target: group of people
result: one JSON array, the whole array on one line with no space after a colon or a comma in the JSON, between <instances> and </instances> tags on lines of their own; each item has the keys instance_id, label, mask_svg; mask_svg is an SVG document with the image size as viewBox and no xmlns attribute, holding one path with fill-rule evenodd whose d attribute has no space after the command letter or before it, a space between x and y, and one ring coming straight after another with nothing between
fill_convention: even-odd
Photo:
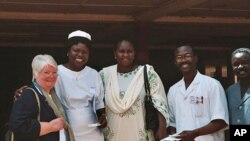
<instances>
[{"instance_id":1,"label":"group of people","mask_svg":"<svg viewBox=\"0 0 250 141\"><path fill-rule=\"evenodd\" d=\"M159 76L151 65L139 65L135 63L136 49L133 43L128 40L121 40L115 45L114 54L117 64L104 68L99 72L92 68L86 65L88 61L91 47L91 36L86 32L78 30L69 34L68 39L68 62L58 65L51 55L39 55L35 56L32 62L32 69L33 77L31 85L26 88L20 89L16 100L13 106L10 117L10 129L14 132L15 141L34 141L38 140L43 141L132 141L158 141L166 137L171 134L178 134L177 138L186 141L202 141L206 140L213 141L224 141L224 130L231 124L250 124L249 116L250 114L250 50L247 48L241 48L234 51L231 59L234 72L238 77L240 81L228 88L225 95L224 90L219 81L200 73L197 68L198 57L193 47L186 45L175 48L175 64L182 73L183 77L180 81L170 87L168 94L165 92L163 84ZM146 130L144 101L146 95L144 84L143 67L147 67L147 73L150 85L150 93L154 107L157 109L158 127L156 131ZM36 101L35 93L39 94L39 102Z\"/></svg>"}]
</instances>

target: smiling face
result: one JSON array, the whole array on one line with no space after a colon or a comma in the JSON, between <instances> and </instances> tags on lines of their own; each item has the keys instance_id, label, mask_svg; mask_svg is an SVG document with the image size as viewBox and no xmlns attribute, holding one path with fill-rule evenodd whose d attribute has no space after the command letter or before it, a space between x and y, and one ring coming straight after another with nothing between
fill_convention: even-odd
<instances>
[{"instance_id":1,"label":"smiling face","mask_svg":"<svg viewBox=\"0 0 250 141\"><path fill-rule=\"evenodd\" d=\"M245 52L239 52L232 55L231 61L234 73L242 80L243 79L249 79L250 77L250 58L249 54L248 54Z\"/></svg>"},{"instance_id":2,"label":"smiling face","mask_svg":"<svg viewBox=\"0 0 250 141\"><path fill-rule=\"evenodd\" d=\"M130 67L134 65L135 57L135 51L134 47L132 43L128 41L123 41L119 43L115 51L114 52L115 57L117 60L117 62L118 66L125 67Z\"/></svg>"},{"instance_id":3,"label":"smiling face","mask_svg":"<svg viewBox=\"0 0 250 141\"><path fill-rule=\"evenodd\" d=\"M189 46L182 46L178 48L177 48L175 52L175 62L176 66L180 69L183 74L186 74L187 73L196 71L197 57L193 52L192 48Z\"/></svg>"},{"instance_id":4,"label":"smiling face","mask_svg":"<svg viewBox=\"0 0 250 141\"><path fill-rule=\"evenodd\" d=\"M68 64L69 69L76 71L79 71L83 69L88 61L89 57L89 51L88 47L84 44L79 42L80 43L74 44L73 44L68 52L68 60L69 60Z\"/></svg>"},{"instance_id":5,"label":"smiling face","mask_svg":"<svg viewBox=\"0 0 250 141\"><path fill-rule=\"evenodd\" d=\"M57 68L53 67L55 66L48 65L43 68L42 69L36 76L35 74L35 79L40 86L42 88L46 91L49 92L54 86L56 82L58 74L57 73Z\"/></svg>"}]
</instances>

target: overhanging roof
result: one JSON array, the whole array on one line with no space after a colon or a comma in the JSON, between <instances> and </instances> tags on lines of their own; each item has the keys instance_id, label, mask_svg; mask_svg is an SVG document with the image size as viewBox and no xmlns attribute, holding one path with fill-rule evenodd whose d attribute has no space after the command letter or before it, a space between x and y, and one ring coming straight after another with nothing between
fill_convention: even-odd
<instances>
[{"instance_id":1,"label":"overhanging roof","mask_svg":"<svg viewBox=\"0 0 250 141\"><path fill-rule=\"evenodd\" d=\"M153 48L165 48L183 42L191 42L202 45L209 46L239 46L248 45L250 42L250 0L107 0L103 1L97 0L76 0L72 1L64 0L45 0L41 1L27 0L0 0L0 47L62 47L69 32L76 29L80 29L85 30L93 36L93 40L97 47L109 47L116 40L123 37L135 37L136 24L140 23L144 23L148 29L147 31L149 46Z\"/></svg>"}]
</instances>

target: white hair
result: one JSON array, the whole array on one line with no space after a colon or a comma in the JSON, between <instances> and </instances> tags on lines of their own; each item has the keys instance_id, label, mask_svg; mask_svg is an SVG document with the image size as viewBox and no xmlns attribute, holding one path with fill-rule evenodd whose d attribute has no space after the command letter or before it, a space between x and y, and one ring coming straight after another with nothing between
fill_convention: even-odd
<instances>
[{"instance_id":1,"label":"white hair","mask_svg":"<svg viewBox=\"0 0 250 141\"><path fill-rule=\"evenodd\" d=\"M32 69L33 76L32 80L34 80L34 79L41 70L45 67L49 65L52 66L57 69L57 63L51 55L45 54L40 54L38 55L37 55L34 57L31 65Z\"/></svg>"}]
</instances>

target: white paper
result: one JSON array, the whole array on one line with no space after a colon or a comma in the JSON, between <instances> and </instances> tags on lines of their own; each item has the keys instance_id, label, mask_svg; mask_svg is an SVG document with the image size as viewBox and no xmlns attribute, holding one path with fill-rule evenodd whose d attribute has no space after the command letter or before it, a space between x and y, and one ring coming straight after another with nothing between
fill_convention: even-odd
<instances>
[{"instance_id":1,"label":"white paper","mask_svg":"<svg viewBox=\"0 0 250 141\"><path fill-rule=\"evenodd\" d=\"M59 133L60 137L60 141L66 141L65 132L63 128L61 131L60 129L60 135Z\"/></svg>"},{"instance_id":2,"label":"white paper","mask_svg":"<svg viewBox=\"0 0 250 141\"><path fill-rule=\"evenodd\" d=\"M88 124L89 127L96 127L102 125L99 123L96 123L92 124Z\"/></svg>"},{"instance_id":3,"label":"white paper","mask_svg":"<svg viewBox=\"0 0 250 141\"><path fill-rule=\"evenodd\" d=\"M167 137L161 140L162 141L178 141L182 139L177 138L175 137L179 136L177 132L176 134L170 135Z\"/></svg>"}]
</instances>

